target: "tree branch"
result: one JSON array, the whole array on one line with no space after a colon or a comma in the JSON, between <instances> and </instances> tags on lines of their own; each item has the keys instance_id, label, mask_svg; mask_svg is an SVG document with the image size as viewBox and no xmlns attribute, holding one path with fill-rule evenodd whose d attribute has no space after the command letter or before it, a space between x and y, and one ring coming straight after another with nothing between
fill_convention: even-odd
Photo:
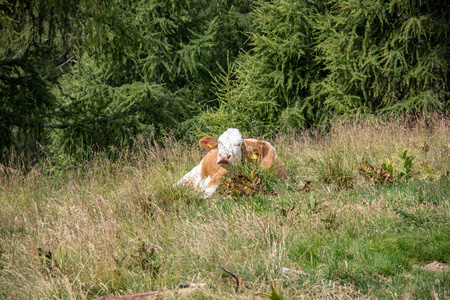
<instances>
[{"instance_id":1,"label":"tree branch","mask_svg":"<svg viewBox=\"0 0 450 300\"><path fill-rule=\"evenodd\" d=\"M49 124L45 124L30 122L25 122L14 120L10 120L0 117L0 123L2 123L8 125L12 125L20 127L32 127L37 128L35 127L42 128L50 128L63 129L69 127L68 125L59 125Z\"/></svg>"},{"instance_id":2,"label":"tree branch","mask_svg":"<svg viewBox=\"0 0 450 300\"><path fill-rule=\"evenodd\" d=\"M66 59L66 56L69 51L70 50L67 50L65 51L60 55L56 58L54 59L54 63L55 62L61 59L62 58Z\"/></svg>"},{"instance_id":3,"label":"tree branch","mask_svg":"<svg viewBox=\"0 0 450 300\"><path fill-rule=\"evenodd\" d=\"M65 65L75 58L75 55L73 55L63 63L57 66L56 68L59 68Z\"/></svg>"}]
</instances>

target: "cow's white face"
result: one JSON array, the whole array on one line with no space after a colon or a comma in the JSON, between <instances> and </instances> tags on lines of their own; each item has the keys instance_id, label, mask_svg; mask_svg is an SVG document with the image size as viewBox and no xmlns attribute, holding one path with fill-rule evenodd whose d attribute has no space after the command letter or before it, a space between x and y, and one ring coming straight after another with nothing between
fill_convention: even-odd
<instances>
[{"instance_id":1,"label":"cow's white face","mask_svg":"<svg viewBox=\"0 0 450 300\"><path fill-rule=\"evenodd\" d=\"M218 139L218 147L217 164L225 168L231 165L234 165L242 160L242 152L241 148L243 143L243 139L241 134L239 130L234 128L230 128L222 134Z\"/></svg>"}]
</instances>

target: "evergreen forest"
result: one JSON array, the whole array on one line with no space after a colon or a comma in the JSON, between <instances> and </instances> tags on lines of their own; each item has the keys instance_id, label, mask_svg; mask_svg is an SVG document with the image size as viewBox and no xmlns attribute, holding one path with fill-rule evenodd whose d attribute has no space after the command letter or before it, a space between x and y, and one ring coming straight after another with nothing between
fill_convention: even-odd
<instances>
[{"instance_id":1,"label":"evergreen forest","mask_svg":"<svg viewBox=\"0 0 450 300\"><path fill-rule=\"evenodd\" d=\"M279 132L291 132L312 128L323 130L336 118L394 117L400 115L448 114L449 101L450 5L448 1L354 0L343 1L303 0L254 1L144 0L133 1L91 0L45 0L41 1L5 0L0 5L0 158L2 162L20 160L33 165L48 157L59 166L67 166L89 158L99 150L114 155L114 149L132 148L140 140L161 144L166 136L189 140L205 134L215 136L229 127L237 127L247 136L270 137Z\"/></svg>"}]
</instances>

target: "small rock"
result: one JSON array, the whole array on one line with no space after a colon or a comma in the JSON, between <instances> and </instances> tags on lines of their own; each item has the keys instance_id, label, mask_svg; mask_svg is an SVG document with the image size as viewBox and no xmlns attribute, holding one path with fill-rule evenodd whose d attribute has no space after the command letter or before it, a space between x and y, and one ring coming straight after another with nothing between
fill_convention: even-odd
<instances>
[{"instance_id":1,"label":"small rock","mask_svg":"<svg viewBox=\"0 0 450 300\"><path fill-rule=\"evenodd\" d=\"M200 288L206 286L206 283L194 283L187 281L181 283L180 284L179 282L178 287L182 289L185 288Z\"/></svg>"},{"instance_id":2,"label":"small rock","mask_svg":"<svg viewBox=\"0 0 450 300\"><path fill-rule=\"evenodd\" d=\"M448 269L449 267L449 266L445 264L440 262L435 261L433 262L428 264L422 267L422 268L426 270L443 271Z\"/></svg>"},{"instance_id":3,"label":"small rock","mask_svg":"<svg viewBox=\"0 0 450 300\"><path fill-rule=\"evenodd\" d=\"M190 287L192 283L188 281L184 281L186 282L179 283L178 286L180 288L188 288Z\"/></svg>"}]
</instances>

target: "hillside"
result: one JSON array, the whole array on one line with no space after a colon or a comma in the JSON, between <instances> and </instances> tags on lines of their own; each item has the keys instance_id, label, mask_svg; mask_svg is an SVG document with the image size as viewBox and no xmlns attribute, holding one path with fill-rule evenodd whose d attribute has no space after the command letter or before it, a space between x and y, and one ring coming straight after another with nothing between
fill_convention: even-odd
<instances>
[{"instance_id":1,"label":"hillside","mask_svg":"<svg viewBox=\"0 0 450 300\"><path fill-rule=\"evenodd\" d=\"M254 299L257 294L270 292L271 285L277 285L287 299L369 298L450 299L450 179L450 119L435 117L386 121L374 120L334 124L329 133L323 135L312 131L278 135L271 141L288 168L289 180L276 179L260 170L255 171L260 177L259 188L250 194L231 186L224 188L211 199L203 199L200 194L187 188L172 188L173 184L199 162L205 151L198 146L166 138L162 147L141 139L136 141L135 150L110 148L119 159L112 161L103 153L77 167L63 171L46 164L23 175L21 164L8 167L0 164L0 299L92 299L108 295L122 295L160 289L175 289L180 282L207 283L196 292L182 297L188 299ZM234 278L217 266L218 264L240 278L241 284L236 295ZM254 171L250 164L237 171L244 173ZM425 267L436 261L441 268ZM303 272L285 272L284 268Z\"/></svg>"}]
</instances>

